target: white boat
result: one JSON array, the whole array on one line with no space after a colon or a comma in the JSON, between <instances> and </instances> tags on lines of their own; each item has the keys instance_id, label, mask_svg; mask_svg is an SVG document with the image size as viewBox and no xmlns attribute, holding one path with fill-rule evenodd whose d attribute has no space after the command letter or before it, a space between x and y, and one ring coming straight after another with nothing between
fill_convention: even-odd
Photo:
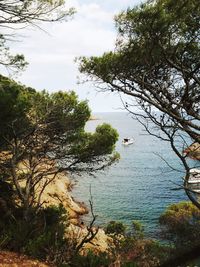
<instances>
[{"instance_id":1,"label":"white boat","mask_svg":"<svg viewBox=\"0 0 200 267\"><path fill-rule=\"evenodd\" d=\"M200 169L194 168L192 170L191 168L189 172L190 174L188 181L188 184L200 184Z\"/></svg>"},{"instance_id":2,"label":"white boat","mask_svg":"<svg viewBox=\"0 0 200 267\"><path fill-rule=\"evenodd\" d=\"M122 144L126 146L129 145L133 144L134 142L133 138L124 138L122 142Z\"/></svg>"}]
</instances>

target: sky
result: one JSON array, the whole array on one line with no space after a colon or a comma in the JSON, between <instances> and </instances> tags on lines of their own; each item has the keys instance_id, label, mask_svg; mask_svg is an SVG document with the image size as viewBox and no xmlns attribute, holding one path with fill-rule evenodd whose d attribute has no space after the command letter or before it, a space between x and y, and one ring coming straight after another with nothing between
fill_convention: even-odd
<instances>
[{"instance_id":1,"label":"sky","mask_svg":"<svg viewBox=\"0 0 200 267\"><path fill-rule=\"evenodd\" d=\"M12 51L18 53L23 53L29 64L26 70L15 79L26 85L30 86L38 90L46 89L50 92L54 92L60 90L74 90L78 95L81 100L87 99L92 112L102 112L121 111L122 107L121 101L117 95L109 93L99 93L93 84L89 83L80 84L78 83L80 75L78 68L78 64L74 62L76 57L85 56L97 56L102 54L107 51L113 50L117 33L114 26L113 16L130 6L131 7L141 3L141 0L97 0L93 1L89 0L66 0L68 6L75 7L76 13L73 18L67 22L57 23L48 23L42 26L42 30L35 28L27 28L24 32L20 32L21 36L17 42L12 43Z\"/></svg>"}]
</instances>

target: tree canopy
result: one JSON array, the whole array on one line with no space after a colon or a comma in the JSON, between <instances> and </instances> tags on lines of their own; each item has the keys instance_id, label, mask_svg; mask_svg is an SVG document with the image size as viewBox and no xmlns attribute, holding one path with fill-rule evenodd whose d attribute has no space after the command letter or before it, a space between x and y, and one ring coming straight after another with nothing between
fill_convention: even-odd
<instances>
[{"instance_id":1,"label":"tree canopy","mask_svg":"<svg viewBox=\"0 0 200 267\"><path fill-rule=\"evenodd\" d=\"M190 247L194 247L198 244L199 246L199 241L200 213L199 209L189 202L181 202L179 203L170 205L166 210L160 217L159 220L162 227L162 233L165 238L173 242L177 247L183 249L185 246L185 251Z\"/></svg>"},{"instance_id":2,"label":"tree canopy","mask_svg":"<svg viewBox=\"0 0 200 267\"><path fill-rule=\"evenodd\" d=\"M73 91L69 92L58 92L50 94L45 91L41 92L37 92L33 89L18 84L10 79L0 76L0 91L2 112L0 118L0 124L1 128L0 135L0 175L4 181L9 180L14 187L19 199L26 211L36 206L39 208L41 195L45 187L60 173L66 171L78 174L82 172L93 172L99 169L102 169L109 165L118 158L117 154L113 153L118 136L117 132L110 125L106 124L97 127L94 133L85 132L84 127L90 116L90 111L86 101L79 101L77 96ZM39 194L35 194L39 187ZM22 187L21 181L25 182ZM43 184L41 187L41 180Z\"/></svg>"},{"instance_id":3,"label":"tree canopy","mask_svg":"<svg viewBox=\"0 0 200 267\"><path fill-rule=\"evenodd\" d=\"M195 0L185 0L181 1L165 0L150 0L145 3L131 9L130 8L118 15L115 19L118 36L116 42L116 46L114 52L106 52L100 57L80 58L80 71L88 76L94 81L98 81L98 85L104 90L110 90L119 93L123 100L123 95L125 95L124 107L135 115L149 133L154 135L163 140L168 141L178 157L179 157L187 172L186 181L188 180L190 167L182 150L195 141L200 144L200 66L199 62L200 54L200 10L199 1Z\"/></svg>"},{"instance_id":4,"label":"tree canopy","mask_svg":"<svg viewBox=\"0 0 200 267\"><path fill-rule=\"evenodd\" d=\"M69 14L71 14L72 10L66 10L64 4L65 6L65 0L22 0L24 1L18 0L13 1L11 0L2 0L0 4L1 17L0 22L0 27L7 26L15 24L25 24L25 26L30 23L34 24L35 22L40 21L57 21L66 19Z\"/></svg>"},{"instance_id":5,"label":"tree canopy","mask_svg":"<svg viewBox=\"0 0 200 267\"><path fill-rule=\"evenodd\" d=\"M26 67L27 63L25 60L24 56L20 54L14 55L10 54L9 47L6 41L16 41L17 30L23 29L28 26L35 26L42 22L51 22L62 21L66 20L74 13L74 9L66 8L65 1L63 0L14 0L16 1L8 0L2 0L0 3L0 27L1 31L0 36L0 46L1 50L0 55L0 65L1 65L9 69L17 71L22 70Z\"/></svg>"}]
</instances>

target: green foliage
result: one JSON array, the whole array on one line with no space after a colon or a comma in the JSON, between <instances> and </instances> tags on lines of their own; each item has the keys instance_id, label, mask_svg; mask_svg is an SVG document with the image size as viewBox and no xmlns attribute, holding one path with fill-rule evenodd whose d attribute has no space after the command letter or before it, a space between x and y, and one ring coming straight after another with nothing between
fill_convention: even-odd
<instances>
[{"instance_id":1,"label":"green foliage","mask_svg":"<svg viewBox=\"0 0 200 267\"><path fill-rule=\"evenodd\" d=\"M83 130L84 127L90 116L90 110L86 101L79 101L77 96L74 91L64 92L59 91L55 93L50 94L45 91L41 92L37 92L32 98L31 119L35 121L39 121L46 125L46 134L59 135L65 134L67 133L71 135L77 134L77 131Z\"/></svg>"},{"instance_id":2,"label":"green foliage","mask_svg":"<svg viewBox=\"0 0 200 267\"><path fill-rule=\"evenodd\" d=\"M6 41L7 36L2 34L0 34L0 63L1 67L2 65L10 69L11 70L19 71L24 70L27 65L27 63L25 60L24 56L20 54L12 55L10 52L10 50L6 43L7 39ZM1 20L0 24L0 26L2 22ZM0 9L2 8L1 6Z\"/></svg>"},{"instance_id":3,"label":"green foliage","mask_svg":"<svg viewBox=\"0 0 200 267\"><path fill-rule=\"evenodd\" d=\"M46 227L44 231L40 233L36 227L37 233L37 235L31 236L33 237L28 239L30 240L26 240L26 244L24 248L25 253L32 256L42 259L44 259L48 258L49 260L53 260L56 254L60 253L60 254L65 252L62 250L67 250L67 240L65 237L65 229L67 225L67 218L65 209L61 206L60 207L51 207L45 208L44 215L46 223Z\"/></svg>"},{"instance_id":4,"label":"green foliage","mask_svg":"<svg viewBox=\"0 0 200 267\"><path fill-rule=\"evenodd\" d=\"M15 134L20 134L24 128L29 128L29 122L26 115L30 108L30 103L29 96L35 91L31 89L26 88L12 80L0 75L0 106L1 110L0 115L0 150L4 142L4 137L9 140L13 134L13 126L15 130Z\"/></svg>"},{"instance_id":5,"label":"green foliage","mask_svg":"<svg viewBox=\"0 0 200 267\"><path fill-rule=\"evenodd\" d=\"M92 172L107 167L118 159L118 155L114 152L115 144L118 138L117 131L107 124L99 125L94 133L89 133L85 132L85 125L90 116L90 110L86 101L79 101L77 96L74 91L64 92L58 92L50 94L45 91L39 92L21 85L7 78L0 76L0 104L2 107L2 112L0 115L0 150L6 151L7 157L3 154L0 154L0 159L1 163L0 170L0 174L10 180L18 197L18 200L25 210L24 217L29 217L28 212L35 206L40 207L40 196L36 197L36 189L40 181L47 178L48 174L53 175L65 171L69 171L74 173L83 172ZM22 161L26 161L26 171L22 174L18 168ZM25 188L21 188L19 181L24 181ZM39 167L42 166L46 166L45 170Z\"/></svg>"},{"instance_id":6,"label":"green foliage","mask_svg":"<svg viewBox=\"0 0 200 267\"><path fill-rule=\"evenodd\" d=\"M150 263L150 266L160 266L158 265L166 261L166 259L170 257L172 254L173 253L171 247L167 245L165 245L156 240L151 240L149 241L147 240L145 245L144 248L143 254L146 255L143 257L147 259L145 260ZM142 259L142 254L141 257Z\"/></svg>"},{"instance_id":7,"label":"green foliage","mask_svg":"<svg viewBox=\"0 0 200 267\"><path fill-rule=\"evenodd\" d=\"M100 57L92 57L88 58L84 57L80 59L80 71L86 74L94 81L106 83L108 90L119 92L133 98L136 98L136 102L144 113L146 113L147 119L141 117L142 123L148 127L148 131L153 133L159 137L164 133L168 137L174 130L184 131L193 140L200 143L198 119L199 121L199 98L200 90L199 71L200 71L198 58L200 54L199 38L200 34L200 8L198 0L179 1L169 0L151 0L133 8L129 8L121 13L115 18L116 26L118 32L115 50L112 52L106 52ZM125 108L132 112L132 99L126 98ZM150 119L156 126L160 131L159 135L149 124ZM159 118L158 113L162 115Z\"/></svg>"},{"instance_id":8,"label":"green foliage","mask_svg":"<svg viewBox=\"0 0 200 267\"><path fill-rule=\"evenodd\" d=\"M136 220L132 221L132 229L133 233L132 231L132 236L137 239L142 239L144 235L144 227L140 221Z\"/></svg>"},{"instance_id":9,"label":"green foliage","mask_svg":"<svg viewBox=\"0 0 200 267\"><path fill-rule=\"evenodd\" d=\"M122 267L138 267L138 265L136 263L132 262L124 262L126 263L122 263Z\"/></svg>"},{"instance_id":10,"label":"green foliage","mask_svg":"<svg viewBox=\"0 0 200 267\"><path fill-rule=\"evenodd\" d=\"M136 239L142 239L142 238L144 234L144 228L140 221L136 220L135 219L132 223L132 227L130 232L127 231L127 228L123 223L115 221L110 221L107 226L106 225L105 231L107 234L111 234L122 235Z\"/></svg>"},{"instance_id":11,"label":"green foliage","mask_svg":"<svg viewBox=\"0 0 200 267\"><path fill-rule=\"evenodd\" d=\"M118 135L117 131L107 124L102 124L97 127L95 132L93 133L88 133L80 132L79 138L77 143L73 146L72 147L71 152L79 157L82 162L86 162L90 161L91 157L98 158L96 157L102 156L107 154L111 154L115 147L115 144L118 139ZM115 155L116 160L117 159L117 155Z\"/></svg>"},{"instance_id":12,"label":"green foliage","mask_svg":"<svg viewBox=\"0 0 200 267\"><path fill-rule=\"evenodd\" d=\"M110 254L113 255L113 258L120 257L123 267L129 266L132 267L139 266L143 267L144 266L153 267L158 266L167 259L172 251L171 247L164 245L157 241L150 239L144 238L144 227L140 222L135 220L133 222L131 231L127 231L125 227L122 223L113 221L109 223L105 230L108 235L109 233L112 239L110 246Z\"/></svg>"},{"instance_id":13,"label":"green foliage","mask_svg":"<svg viewBox=\"0 0 200 267\"><path fill-rule=\"evenodd\" d=\"M159 243L158 241L155 241L151 239L143 239L137 238L137 239L133 236L127 235L121 242L120 252L122 260L122 266L145 266L152 267L159 266L159 264L165 261L169 256L171 252L171 250L169 247Z\"/></svg>"},{"instance_id":14,"label":"green foliage","mask_svg":"<svg viewBox=\"0 0 200 267\"><path fill-rule=\"evenodd\" d=\"M1 237L0 242L0 248L18 252L22 252L33 257L45 260L56 261L57 263L61 262L66 255L68 241L65 237L65 229L68 222L66 213L65 209L61 206L57 207L53 206L42 210L36 215L34 211L33 212L32 222L30 223L26 221L22 218L22 210L20 209L13 210L11 215L5 220L5 218L1 218L0 223L0 233ZM57 258L58 254L60 256Z\"/></svg>"},{"instance_id":15,"label":"green foliage","mask_svg":"<svg viewBox=\"0 0 200 267\"><path fill-rule=\"evenodd\" d=\"M72 260L71 265L71 266L78 267L102 267L102 266L106 267L110 265L111 261L108 254L107 253L103 253L95 254L91 251L90 251L85 255L78 255Z\"/></svg>"},{"instance_id":16,"label":"green foliage","mask_svg":"<svg viewBox=\"0 0 200 267\"><path fill-rule=\"evenodd\" d=\"M27 64L25 60L23 55L15 54L17 55L12 55L9 50L8 43L17 38L13 38L13 29L16 36L17 31L29 25L33 26L40 22L49 21L47 22L61 21L65 20L74 14L74 8L66 9L64 0L20 0L13 1L9 0L1 0L0 11L2 15L0 22L0 27L3 27L4 30L2 34L0 34L0 65L5 67L11 71L17 72L23 70Z\"/></svg>"},{"instance_id":17,"label":"green foliage","mask_svg":"<svg viewBox=\"0 0 200 267\"><path fill-rule=\"evenodd\" d=\"M115 144L118 139L118 134L116 130L112 128L109 124L104 123L96 128L96 132L94 134L94 139L93 143L94 147L96 147L98 152L96 153L101 154L109 154L113 151L114 147Z\"/></svg>"},{"instance_id":18,"label":"green foliage","mask_svg":"<svg viewBox=\"0 0 200 267\"><path fill-rule=\"evenodd\" d=\"M180 203L169 206L166 210L160 217L160 223L163 228L162 230L164 237L173 242L177 247L188 248L196 245L200 243L200 210L192 204L188 202L180 202Z\"/></svg>"},{"instance_id":19,"label":"green foliage","mask_svg":"<svg viewBox=\"0 0 200 267\"><path fill-rule=\"evenodd\" d=\"M123 223L114 221L110 221L108 225L106 227L105 232L108 234L120 235L124 235L125 233L126 228Z\"/></svg>"},{"instance_id":20,"label":"green foliage","mask_svg":"<svg viewBox=\"0 0 200 267\"><path fill-rule=\"evenodd\" d=\"M65 211L62 207L56 207L42 208L40 195L51 178L55 179L56 175L66 170L73 172L86 171L91 172L109 165L118 159L118 155L113 153L118 136L117 131L107 124L99 125L94 133L86 133L84 127L90 116L90 110L86 101L79 101L77 95L73 92L58 92L50 94L45 91L39 92L21 85L0 75L0 103L2 110L0 117L0 161L0 212L1 216L0 223L0 248L24 253L37 258L52 261L59 265L67 266L74 261L75 266L89 266L109 265L110 260L107 254L100 254L96 258L90 251L86 257L77 256L75 240L70 240L65 237L65 232L67 224L67 219ZM44 187L39 187L41 180ZM24 164L22 170L19 164Z\"/></svg>"},{"instance_id":21,"label":"green foliage","mask_svg":"<svg viewBox=\"0 0 200 267\"><path fill-rule=\"evenodd\" d=\"M145 74L145 71L149 71L149 80L145 81L149 84L150 80L154 85L153 78L161 79L164 82L169 73L165 72L165 67L167 68L168 60L173 60L175 57L177 65L181 63L188 67L193 65L197 67L196 72L198 69L196 57L199 53L199 47L198 43L200 8L197 0L191 0L183 2L170 0L158 0L156 1L148 1L140 6L127 10L116 16L116 26L121 38L117 44L116 52L110 52L106 53L101 57L81 58L80 70L94 77L98 77L105 82L109 82L113 84L115 80L120 80L120 78L128 79L135 78L135 82L139 84L139 75ZM174 67L169 65L167 71ZM153 68L151 73L149 67ZM119 83L118 91L121 88Z\"/></svg>"},{"instance_id":22,"label":"green foliage","mask_svg":"<svg viewBox=\"0 0 200 267\"><path fill-rule=\"evenodd\" d=\"M96 158L107 154L111 154L118 137L118 133L110 125L106 124L97 127L96 132L92 134L84 132L84 127L90 116L90 110L86 101L79 101L77 95L73 92L58 92L50 94L45 91L41 92L37 92L34 90L18 84L10 79L1 76L0 83L0 105L3 111L0 115L0 124L1 128L0 135L6 138L1 138L1 142L5 144L7 139L11 140L15 136L20 139L20 135L29 137L29 132L33 131L33 133L30 138L34 137L34 129L40 125L41 138L45 134L45 140L51 143L59 142L63 145L68 145L68 152L65 153L70 155L70 157L75 157L78 162L90 162L92 158Z\"/></svg>"},{"instance_id":23,"label":"green foliage","mask_svg":"<svg viewBox=\"0 0 200 267\"><path fill-rule=\"evenodd\" d=\"M118 133L110 125L106 124L97 127L95 133L86 133L84 130L85 125L90 116L90 111L86 101L78 101L77 95L73 92L66 93L62 92L58 92L50 95L45 92L41 94L37 93L33 99L33 107L32 114L35 114L36 120L40 118L46 126L45 129L45 134L51 136L55 139L55 137L62 137L62 143L70 144L70 150L66 153L75 158L77 162L89 163L93 158L95 163L98 157L108 154L111 154L115 146L115 144L118 138Z\"/></svg>"},{"instance_id":24,"label":"green foliage","mask_svg":"<svg viewBox=\"0 0 200 267\"><path fill-rule=\"evenodd\" d=\"M0 175L0 201L5 201L7 206L10 202L11 206L14 206L15 193L13 189L13 186L9 183L4 180L6 180L3 174L2 177ZM1 205L0 206L0 216L3 216L3 212L4 213L6 212L6 208ZM8 210L8 207L7 208Z\"/></svg>"}]
</instances>

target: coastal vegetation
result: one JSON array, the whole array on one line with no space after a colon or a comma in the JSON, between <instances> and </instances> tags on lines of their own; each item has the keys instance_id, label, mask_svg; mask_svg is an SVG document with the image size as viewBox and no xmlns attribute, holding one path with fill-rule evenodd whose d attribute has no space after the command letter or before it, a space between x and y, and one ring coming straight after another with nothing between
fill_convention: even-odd
<instances>
[{"instance_id":1,"label":"coastal vegetation","mask_svg":"<svg viewBox=\"0 0 200 267\"><path fill-rule=\"evenodd\" d=\"M79 101L74 92L59 92L50 94L46 92L37 92L33 89L20 85L6 77L2 76L0 78L1 86L0 90L2 111L0 120L1 130L0 156L1 208L2 217L1 228L1 247L16 251L23 251L34 256L45 259L48 253L49 260L53 256L55 259L58 248L61 257L61 250L67 245L64 235L68 221L62 206L56 207L44 207L45 201L43 194L47 186L55 181L60 174L66 172L79 174L85 172L91 173L100 169L104 169L118 159L118 154L113 152L118 136L117 132L110 125L106 124L97 127L95 133L88 133L84 131L85 124L91 115L86 101ZM92 237L96 235L97 231L92 231L91 226L88 230ZM80 244L74 247L74 251L78 252L81 247ZM86 235L83 244L91 238Z\"/></svg>"},{"instance_id":2,"label":"coastal vegetation","mask_svg":"<svg viewBox=\"0 0 200 267\"><path fill-rule=\"evenodd\" d=\"M180 170L185 172L182 185L176 185L176 190L184 190L191 201L198 209L194 211L192 207L185 204L181 206L172 206L161 218L161 223L167 226L169 236L173 236L176 247L182 243L181 251L200 241L197 233L193 228L195 220L197 224L196 229L198 229L199 217L194 215L200 207L199 196L191 190L188 183L190 176L190 171L194 165L188 157L198 160L200 137L199 117L200 105L199 59L200 51L199 43L200 29L200 12L198 0L184 1L158 0L156 1L148 1L136 7L127 9L115 17L115 23L117 31L117 37L114 51L106 52L101 56L83 57L79 59L79 66L80 72L86 75L88 80L92 81L105 91L116 92L120 95L124 109L131 113L144 127L148 134L152 135L169 144L179 159L181 164ZM179 238L185 231L186 245ZM179 263L174 260L165 266L174 266ZM165 158L160 157L169 165ZM183 259L187 260L181 255Z\"/></svg>"},{"instance_id":3,"label":"coastal vegetation","mask_svg":"<svg viewBox=\"0 0 200 267\"><path fill-rule=\"evenodd\" d=\"M200 204L188 189L188 181L190 174L191 165L183 151L194 142L200 144L200 128L199 123L200 99L199 60L200 48L199 44L200 28L200 12L199 1L195 0L184 1L162 0L148 1L140 5L122 12L115 19L117 34L116 45L114 51L106 52L100 57L93 56L89 58L83 57L79 59L80 69L82 73L87 75L88 79L92 81L104 90L120 94L125 109L131 113L144 127L147 132L169 144L179 159L185 172L185 177L182 187L191 201L200 208ZM125 99L123 102L123 95Z\"/></svg>"},{"instance_id":4,"label":"coastal vegetation","mask_svg":"<svg viewBox=\"0 0 200 267\"><path fill-rule=\"evenodd\" d=\"M192 260L199 257L200 241L200 208L199 199L193 196L187 186L191 168L187 156L195 158L200 153L188 147L192 142L195 150L200 144L199 123L200 98L199 65L200 7L197 0L178 1L168 0L152 0L123 12L116 17L116 24L118 35L115 51L106 53L101 57L80 58L80 71L87 74L90 78L103 84L109 90L127 95L134 99L134 110L127 99L123 106L142 123L148 133L168 142L182 163L185 171L185 178L181 189L185 189L188 196L195 205L190 202L175 203L168 207L159 219L159 236L154 239L146 236L143 225L138 221L133 221L130 229L119 221L111 221L102 229L95 225L96 217L93 208L92 195L90 202L91 221L86 225L78 219L79 215L87 212L83 206L75 202L69 194L70 184L67 177L94 173L106 169L121 157L115 150L115 145L118 139L118 132L108 124L99 125L94 132L86 132L85 127L87 121L93 119L87 101L81 101L74 91L61 91L50 93L45 90L39 91L21 84L0 74L0 249L8 252L0 252L0 265L3 256L10 255L14 257L19 253L42 261L41 266L76 267L138 267L193 266ZM54 22L68 19L74 13L73 9L65 9L65 0L36 0L10 1L0 2L0 27L5 29L0 36L0 65L16 72L24 69L27 65L24 55L10 55L8 43L16 38L10 30L17 30L26 26L33 26L39 22ZM22 255L23 259L18 266L32 266L28 259ZM34 264L41 264L37 260Z\"/></svg>"}]
</instances>

